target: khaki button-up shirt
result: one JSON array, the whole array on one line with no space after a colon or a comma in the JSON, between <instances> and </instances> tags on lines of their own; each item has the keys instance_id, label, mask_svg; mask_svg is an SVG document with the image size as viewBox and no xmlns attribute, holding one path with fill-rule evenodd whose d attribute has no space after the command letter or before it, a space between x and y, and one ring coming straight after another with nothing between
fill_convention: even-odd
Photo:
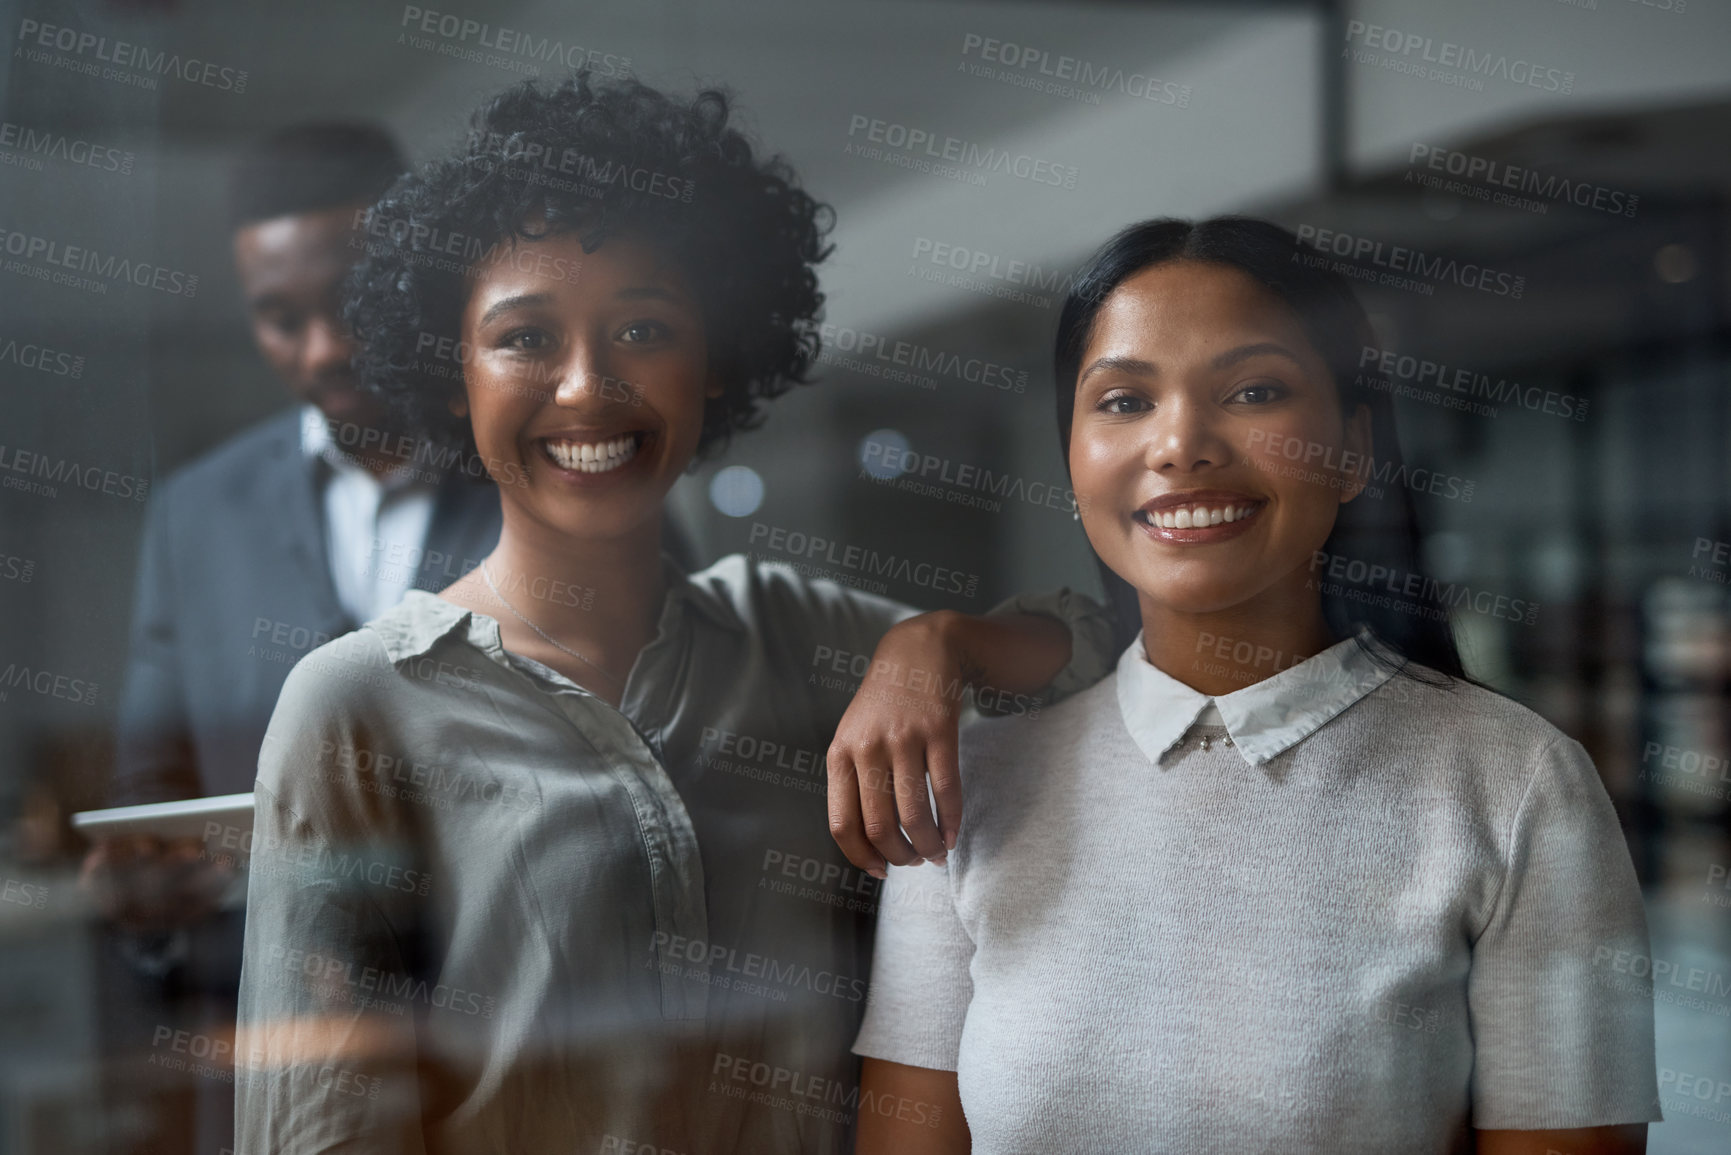
<instances>
[{"instance_id":1,"label":"khaki button-up shirt","mask_svg":"<svg viewBox=\"0 0 1731 1155\"><path fill-rule=\"evenodd\" d=\"M827 834L825 750L880 636L911 608L733 556L694 576L672 572L657 634L633 666L618 710L547 667L503 650L497 621L418 591L376 621L309 654L288 677L261 754L237 1045L237 1150L248 1155L335 1150L377 1152L681 1152L843 1152L860 1102L851 1044L864 1005L878 882L848 864ZM1069 621L1077 655L1048 693L1061 696L1104 675L1110 658L1105 617L1093 603L1063 592L1006 604ZM1000 700L998 709L1038 709L1037 703Z\"/></svg>"}]
</instances>

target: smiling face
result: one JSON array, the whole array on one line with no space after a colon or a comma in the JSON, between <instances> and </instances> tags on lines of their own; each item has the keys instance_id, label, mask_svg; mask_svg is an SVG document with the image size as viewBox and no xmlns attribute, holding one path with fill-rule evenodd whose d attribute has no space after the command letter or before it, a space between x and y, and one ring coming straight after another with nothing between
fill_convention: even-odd
<instances>
[{"instance_id":1,"label":"smiling face","mask_svg":"<svg viewBox=\"0 0 1731 1155\"><path fill-rule=\"evenodd\" d=\"M350 364L356 347L340 313L343 281L360 252L354 222L359 205L282 216L244 226L234 233L233 252L256 343L263 355L298 400L318 406L331 421L366 422L380 416L380 407L360 389Z\"/></svg>"},{"instance_id":2,"label":"smiling face","mask_svg":"<svg viewBox=\"0 0 1731 1155\"><path fill-rule=\"evenodd\" d=\"M694 456L702 431L705 400L722 392L709 369L704 317L684 277L646 245L627 237L610 238L593 253L584 253L578 234L562 232L501 249L476 267L461 322L466 407L480 456L497 482L509 517L525 515L568 539L612 538L658 526L662 500Z\"/></svg>"},{"instance_id":3,"label":"smiling face","mask_svg":"<svg viewBox=\"0 0 1731 1155\"><path fill-rule=\"evenodd\" d=\"M1369 412L1362 406L1347 420L1332 376L1289 307L1243 272L1221 265L1177 260L1150 267L1120 283L1098 311L1080 362L1068 459L1086 534L1105 563L1138 590L1144 613L1210 614L1250 607L1261 600L1320 602L1318 593L1304 591L1313 551L1322 548L1342 504L1359 493L1369 450Z\"/></svg>"}]
</instances>

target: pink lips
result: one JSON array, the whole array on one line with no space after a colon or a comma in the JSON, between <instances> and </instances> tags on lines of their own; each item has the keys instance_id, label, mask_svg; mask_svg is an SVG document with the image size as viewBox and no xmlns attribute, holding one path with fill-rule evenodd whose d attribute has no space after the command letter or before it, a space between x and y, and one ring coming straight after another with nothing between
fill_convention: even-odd
<instances>
[{"instance_id":1,"label":"pink lips","mask_svg":"<svg viewBox=\"0 0 1731 1155\"><path fill-rule=\"evenodd\" d=\"M1193 490L1165 495L1143 505L1135 514L1136 523L1152 538L1172 544L1185 545L1211 544L1231 539L1243 533L1256 518L1266 504L1266 500L1230 491Z\"/></svg>"}]
</instances>

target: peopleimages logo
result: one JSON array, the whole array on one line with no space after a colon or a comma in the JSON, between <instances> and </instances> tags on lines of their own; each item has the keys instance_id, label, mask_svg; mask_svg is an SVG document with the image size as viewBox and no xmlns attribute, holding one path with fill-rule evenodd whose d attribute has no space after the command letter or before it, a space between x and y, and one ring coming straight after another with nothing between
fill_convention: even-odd
<instances>
[{"instance_id":1,"label":"peopleimages logo","mask_svg":"<svg viewBox=\"0 0 1731 1155\"><path fill-rule=\"evenodd\" d=\"M836 1080L770 1064L754 1058L718 1052L711 1069L710 1092L762 1105L780 1108L801 1116L850 1124L856 1111L934 1128L942 1121L941 1106L886 1093L863 1090L854 1079ZM604 1141L602 1155L680 1155L644 1146L635 1152L623 1147L608 1147Z\"/></svg>"},{"instance_id":2,"label":"peopleimages logo","mask_svg":"<svg viewBox=\"0 0 1731 1155\"><path fill-rule=\"evenodd\" d=\"M34 342L20 342L13 338L0 338L0 361L12 363L20 367L58 376L81 378L86 358Z\"/></svg>"},{"instance_id":3,"label":"peopleimages logo","mask_svg":"<svg viewBox=\"0 0 1731 1155\"><path fill-rule=\"evenodd\" d=\"M123 282L190 299L196 295L199 279L197 275L110 253L105 256L96 250L25 232L0 227L0 252L19 260L6 263L6 270L60 283L80 282L73 287L107 289L103 283L57 271L72 270L115 282ZM56 267L52 270L28 265L32 260Z\"/></svg>"},{"instance_id":4,"label":"peopleimages logo","mask_svg":"<svg viewBox=\"0 0 1731 1155\"><path fill-rule=\"evenodd\" d=\"M1017 394L1025 392L1029 374L1027 370L862 329L822 322L814 327L821 344L817 362L889 380L906 380L923 388L936 389L937 379L932 374Z\"/></svg>"},{"instance_id":5,"label":"peopleimages logo","mask_svg":"<svg viewBox=\"0 0 1731 1155\"><path fill-rule=\"evenodd\" d=\"M34 162L25 167L39 170L41 157L102 171L130 175L136 158L132 152L47 130L40 130L8 121L0 121L0 149L16 150L18 160Z\"/></svg>"},{"instance_id":6,"label":"peopleimages logo","mask_svg":"<svg viewBox=\"0 0 1731 1155\"><path fill-rule=\"evenodd\" d=\"M486 58L480 49L524 58L524 64L513 70L539 74L539 68L526 62L548 63L570 72L587 68L604 77L622 77L631 74L630 58L589 48L552 37L536 35L445 12L405 4L399 25L402 30L399 43L476 63L508 63L497 58ZM441 45L416 38L415 33L444 40Z\"/></svg>"},{"instance_id":7,"label":"peopleimages logo","mask_svg":"<svg viewBox=\"0 0 1731 1155\"><path fill-rule=\"evenodd\" d=\"M96 682L63 673L9 661L0 672L0 701L6 701L10 690L19 690L80 705L96 705L99 688Z\"/></svg>"},{"instance_id":8,"label":"peopleimages logo","mask_svg":"<svg viewBox=\"0 0 1731 1155\"><path fill-rule=\"evenodd\" d=\"M1515 84L1566 95L1573 93L1574 72L1539 65L1534 62L1423 35L1350 19L1345 32L1345 41L1362 43L1366 50L1379 50L1393 55L1384 58L1371 51L1353 55L1354 60L1429 79L1442 81L1475 90L1482 89L1484 79L1499 79ZM1351 48L1343 48L1342 55L1351 54Z\"/></svg>"},{"instance_id":9,"label":"peopleimages logo","mask_svg":"<svg viewBox=\"0 0 1731 1155\"><path fill-rule=\"evenodd\" d=\"M1037 480L1030 482L1018 475L1006 472L995 473L988 468L915 451L874 439L866 444L862 456L862 476L880 484L890 484L914 492L927 492L955 503L978 505L992 512L1001 512L1002 502L983 502L973 499L975 493L1016 500L1064 512L1075 512L1079 509L1077 496L1072 489ZM939 486L918 484L930 480L949 488L947 492Z\"/></svg>"},{"instance_id":10,"label":"peopleimages logo","mask_svg":"<svg viewBox=\"0 0 1731 1155\"><path fill-rule=\"evenodd\" d=\"M290 974L299 974L321 986L327 995L348 995L347 1001L358 1007L376 1009L402 1016L413 1004L491 1019L496 1009L496 998L441 982L433 986L419 976L363 965L338 957L273 944L266 948L264 959L269 970Z\"/></svg>"},{"instance_id":11,"label":"peopleimages logo","mask_svg":"<svg viewBox=\"0 0 1731 1155\"><path fill-rule=\"evenodd\" d=\"M1327 443L1253 428L1247 439L1247 448L1256 452L1244 460L1252 467L1342 490L1363 482L1365 494L1376 499L1383 495L1380 486L1395 486L1430 495L1468 502L1474 497L1475 481L1401 463L1343 449Z\"/></svg>"},{"instance_id":12,"label":"peopleimages logo","mask_svg":"<svg viewBox=\"0 0 1731 1155\"><path fill-rule=\"evenodd\" d=\"M113 40L69 26L46 23L27 18L20 20L15 55L20 53L33 63L44 63L104 79L119 80L152 90L157 77L172 77L187 83L240 94L245 93L249 71L120 40ZM50 50L88 60L81 64L79 60L47 55Z\"/></svg>"},{"instance_id":13,"label":"peopleimages logo","mask_svg":"<svg viewBox=\"0 0 1731 1155\"><path fill-rule=\"evenodd\" d=\"M535 181L554 173L578 178L575 183L565 183L560 187L581 188L600 197L608 187L617 186L649 197L688 203L693 199L696 183L689 178L641 166L632 166L610 157L596 157L568 147L556 154L545 144L496 133L471 130L467 146L472 150L479 147L498 153L500 162L511 167L506 170L508 175Z\"/></svg>"},{"instance_id":14,"label":"peopleimages logo","mask_svg":"<svg viewBox=\"0 0 1731 1155\"><path fill-rule=\"evenodd\" d=\"M1537 170L1422 143L1414 143L1409 154L1409 169L1404 182L1495 203L1542 213L1548 210L1547 202L1559 202L1631 218L1635 216L1639 197L1608 187L1552 175L1542 175ZM1431 173L1443 173L1462 180L1444 181ZM1414 171L1421 163L1429 172Z\"/></svg>"},{"instance_id":15,"label":"peopleimages logo","mask_svg":"<svg viewBox=\"0 0 1731 1155\"><path fill-rule=\"evenodd\" d=\"M1068 293L1073 282L1073 274L1065 269L1048 269L1038 263L1012 258L924 236L913 238L910 274L921 279L1041 308L1050 308L1057 296Z\"/></svg>"},{"instance_id":16,"label":"peopleimages logo","mask_svg":"<svg viewBox=\"0 0 1731 1155\"><path fill-rule=\"evenodd\" d=\"M1443 582L1423 574L1324 551L1314 551L1311 565L1311 578L1306 588L1319 587L1327 593L1354 601L1367 601L1367 595L1387 594L1398 600L1388 604L1395 609L1417 608L1420 603L1440 609L1468 608L1487 617L1530 625L1535 623L1539 607L1536 602L1506 596L1487 589L1476 589L1464 583ZM1355 594L1348 586L1364 592ZM1445 615L1431 615L1441 620Z\"/></svg>"},{"instance_id":17,"label":"peopleimages logo","mask_svg":"<svg viewBox=\"0 0 1731 1155\"><path fill-rule=\"evenodd\" d=\"M1545 390L1469 369L1365 345L1361 351L1360 368L1374 364L1377 371L1356 375L1354 384L1495 418L1499 410L1486 403L1513 404L1528 410L1580 422L1586 420L1590 400L1554 390Z\"/></svg>"},{"instance_id":18,"label":"peopleimages logo","mask_svg":"<svg viewBox=\"0 0 1731 1155\"><path fill-rule=\"evenodd\" d=\"M999 174L1055 187L1075 189L1079 171L1077 167L940 133L925 128L854 114L850 118L846 154L887 161L893 158L927 163L940 162L972 171L973 175ZM921 167L916 163L905 167Z\"/></svg>"},{"instance_id":19,"label":"peopleimages logo","mask_svg":"<svg viewBox=\"0 0 1731 1155\"><path fill-rule=\"evenodd\" d=\"M1101 92L1113 92L1133 98L1183 108L1189 105L1192 87L1123 68L1099 64L1040 48L972 33L964 34L961 70L971 75L993 78L1008 84L1099 105ZM994 76L992 69L970 64L970 60L1006 67Z\"/></svg>"},{"instance_id":20,"label":"peopleimages logo","mask_svg":"<svg viewBox=\"0 0 1731 1155\"><path fill-rule=\"evenodd\" d=\"M895 554L883 554L873 549L795 530L754 522L749 533L749 542L785 556L797 558L804 562L817 561L865 576L971 597L977 593L981 580L979 575ZM830 576L820 573L812 576Z\"/></svg>"},{"instance_id":21,"label":"peopleimages logo","mask_svg":"<svg viewBox=\"0 0 1731 1155\"><path fill-rule=\"evenodd\" d=\"M698 977L719 989L733 989L752 994L773 994L777 1001L787 1001L785 991L769 991L760 984L746 984L743 980L754 979L783 988L802 988L812 993L854 1003L864 1002L866 979L750 952L718 943L657 930L652 933L651 948L654 955L675 966L684 961L700 969L687 977Z\"/></svg>"},{"instance_id":22,"label":"peopleimages logo","mask_svg":"<svg viewBox=\"0 0 1731 1155\"><path fill-rule=\"evenodd\" d=\"M1525 278L1472 262L1463 262L1451 257L1432 256L1420 250L1307 224L1301 224L1296 232L1299 242L1321 253L1341 257L1344 261L1334 263L1334 270L1343 274L1402 288L1425 287L1422 282L1455 284L1460 287L1519 300L1524 292ZM1381 274L1360 267L1364 262L1388 272Z\"/></svg>"},{"instance_id":23,"label":"peopleimages logo","mask_svg":"<svg viewBox=\"0 0 1731 1155\"><path fill-rule=\"evenodd\" d=\"M460 275L470 275L481 262L510 265L519 271L540 278L575 283L579 277L582 263L549 254L533 247L501 241L490 243L473 234L438 228L404 218L389 219L370 208L355 211L349 245L377 256L393 251L383 243L386 239L399 250L408 249L402 256L406 261ZM381 238L378 242L365 240L367 236Z\"/></svg>"},{"instance_id":24,"label":"peopleimages logo","mask_svg":"<svg viewBox=\"0 0 1731 1155\"><path fill-rule=\"evenodd\" d=\"M148 479L125 474L98 466L85 466L65 458L52 458L39 452L0 444L0 486L52 497L58 494L57 485L66 484L90 491L142 502L147 498L150 484Z\"/></svg>"}]
</instances>

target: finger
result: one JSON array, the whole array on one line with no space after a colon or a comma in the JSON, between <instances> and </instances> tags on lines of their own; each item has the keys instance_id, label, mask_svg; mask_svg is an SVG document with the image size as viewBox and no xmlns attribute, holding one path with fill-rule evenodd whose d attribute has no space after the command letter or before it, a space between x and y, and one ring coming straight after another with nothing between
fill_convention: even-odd
<instances>
[{"instance_id":1,"label":"finger","mask_svg":"<svg viewBox=\"0 0 1731 1155\"><path fill-rule=\"evenodd\" d=\"M889 863L900 866L916 865L923 859L903 834L896 795L893 756L880 746L872 746L863 759L856 759L864 834L876 851Z\"/></svg>"},{"instance_id":2,"label":"finger","mask_svg":"<svg viewBox=\"0 0 1731 1155\"><path fill-rule=\"evenodd\" d=\"M865 836L859 789L851 755L833 744L827 756L828 778L827 800L830 831L833 839L851 863L879 880L886 878L886 863Z\"/></svg>"},{"instance_id":3,"label":"finger","mask_svg":"<svg viewBox=\"0 0 1731 1155\"><path fill-rule=\"evenodd\" d=\"M120 908L115 883L112 845L106 840L94 846L86 855L79 874L79 887L91 900L96 909L103 918L113 919L119 914Z\"/></svg>"},{"instance_id":4,"label":"finger","mask_svg":"<svg viewBox=\"0 0 1731 1155\"><path fill-rule=\"evenodd\" d=\"M931 814L926 776L927 772L924 742L916 738L909 738L894 745L893 763L894 789L898 818L908 840L922 859L942 860L946 853L941 833Z\"/></svg>"},{"instance_id":5,"label":"finger","mask_svg":"<svg viewBox=\"0 0 1731 1155\"><path fill-rule=\"evenodd\" d=\"M79 885L86 888L94 885L99 875L107 871L110 866L112 853L110 845L106 840L95 844L87 851L80 868Z\"/></svg>"},{"instance_id":6,"label":"finger","mask_svg":"<svg viewBox=\"0 0 1731 1155\"><path fill-rule=\"evenodd\" d=\"M925 752L925 760L937 809L938 822L946 850L954 849L962 820L963 800L956 729L953 720L942 734L928 740Z\"/></svg>"}]
</instances>

